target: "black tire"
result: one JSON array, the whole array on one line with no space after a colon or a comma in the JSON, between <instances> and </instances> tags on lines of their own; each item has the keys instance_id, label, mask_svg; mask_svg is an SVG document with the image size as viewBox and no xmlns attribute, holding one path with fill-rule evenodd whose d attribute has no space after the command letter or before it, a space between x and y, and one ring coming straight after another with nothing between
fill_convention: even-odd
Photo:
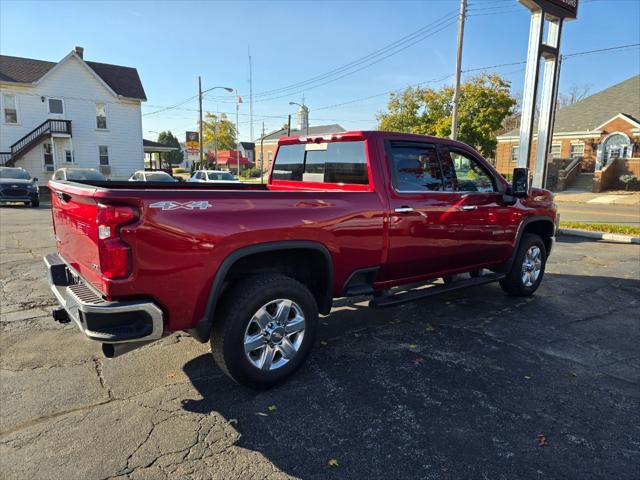
<instances>
[{"instance_id":1,"label":"black tire","mask_svg":"<svg viewBox=\"0 0 640 480\"><path fill-rule=\"evenodd\" d=\"M225 292L223 302L216 314L210 340L213 357L220 368L236 382L252 388L268 388L284 380L296 371L305 361L314 345L318 319L318 309L314 297L306 287L292 278L279 274L261 274L239 281ZM278 299L285 299L293 301L299 307L304 318L304 333L296 353L282 366L269 370L263 370L251 362L244 350L245 333L254 316L260 308ZM276 353L276 357L284 358L281 352ZM254 322L250 328L256 327Z\"/></svg>"},{"instance_id":2,"label":"black tire","mask_svg":"<svg viewBox=\"0 0 640 480\"><path fill-rule=\"evenodd\" d=\"M536 291L540 284L544 275L547 257L546 247L541 237L535 234L524 233L518 246L518 250L511 268L507 276L500 281L501 288L508 294L512 296L519 296L523 297L530 296ZM523 266L528 250L533 247L537 247L540 252L540 259L541 263L539 275L530 285L526 284L523 280Z\"/></svg>"},{"instance_id":3,"label":"black tire","mask_svg":"<svg viewBox=\"0 0 640 480\"><path fill-rule=\"evenodd\" d=\"M39 207L39 203L40 205L39 199L35 199L37 200L33 200L30 202L30 206L33 208L35 208Z\"/></svg>"}]
</instances>

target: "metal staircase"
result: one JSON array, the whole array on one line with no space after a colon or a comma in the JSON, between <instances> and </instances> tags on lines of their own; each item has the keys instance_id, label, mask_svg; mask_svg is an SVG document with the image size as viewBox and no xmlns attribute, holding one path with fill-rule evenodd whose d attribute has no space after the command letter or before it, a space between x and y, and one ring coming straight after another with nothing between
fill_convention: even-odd
<instances>
[{"instance_id":1,"label":"metal staircase","mask_svg":"<svg viewBox=\"0 0 640 480\"><path fill-rule=\"evenodd\" d=\"M71 120L48 119L30 132L11 145L9 152L0 152L0 165L9 166L14 166L16 161L45 139L50 138L55 135L72 135Z\"/></svg>"}]
</instances>

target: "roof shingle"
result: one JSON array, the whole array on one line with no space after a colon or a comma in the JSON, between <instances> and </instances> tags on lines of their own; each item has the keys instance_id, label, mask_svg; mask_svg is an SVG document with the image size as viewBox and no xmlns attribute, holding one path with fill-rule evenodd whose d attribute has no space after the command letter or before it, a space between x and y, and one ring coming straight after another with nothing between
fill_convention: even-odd
<instances>
[{"instance_id":1,"label":"roof shingle","mask_svg":"<svg viewBox=\"0 0 640 480\"><path fill-rule=\"evenodd\" d=\"M146 96L136 68L86 61L85 63L117 94L125 97L146 100ZM32 83L37 81L56 65L56 62L52 62L13 56L0 55L0 81L4 81L20 83Z\"/></svg>"},{"instance_id":2,"label":"roof shingle","mask_svg":"<svg viewBox=\"0 0 640 480\"><path fill-rule=\"evenodd\" d=\"M564 108L559 109L556 114L554 129L554 134L569 132L582 132L594 130L599 126L621 113L640 123L640 75L637 75ZM519 135L519 129L513 129L502 136L515 136ZM537 122L533 131L537 131Z\"/></svg>"}]
</instances>

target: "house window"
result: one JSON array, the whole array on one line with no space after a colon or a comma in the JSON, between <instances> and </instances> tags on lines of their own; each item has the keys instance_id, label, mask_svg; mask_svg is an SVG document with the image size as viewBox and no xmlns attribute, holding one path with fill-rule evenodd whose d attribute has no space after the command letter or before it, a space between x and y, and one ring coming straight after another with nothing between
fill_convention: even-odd
<instances>
[{"instance_id":1,"label":"house window","mask_svg":"<svg viewBox=\"0 0 640 480\"><path fill-rule=\"evenodd\" d=\"M71 150L65 150L65 162L68 163L73 163L73 155Z\"/></svg>"},{"instance_id":2,"label":"house window","mask_svg":"<svg viewBox=\"0 0 640 480\"><path fill-rule=\"evenodd\" d=\"M519 146L517 145L511 147L511 162L517 162L518 160L519 150Z\"/></svg>"},{"instance_id":3,"label":"house window","mask_svg":"<svg viewBox=\"0 0 640 480\"><path fill-rule=\"evenodd\" d=\"M551 147L551 155L552 159L560 159L561 157L561 144L553 144Z\"/></svg>"},{"instance_id":4,"label":"house window","mask_svg":"<svg viewBox=\"0 0 640 480\"><path fill-rule=\"evenodd\" d=\"M43 151L43 162L45 171L54 171L54 154L53 149L51 143L42 143Z\"/></svg>"},{"instance_id":5,"label":"house window","mask_svg":"<svg viewBox=\"0 0 640 480\"><path fill-rule=\"evenodd\" d=\"M49 109L49 113L52 114L62 114L64 113L63 102L61 99L49 98L48 101Z\"/></svg>"},{"instance_id":6,"label":"house window","mask_svg":"<svg viewBox=\"0 0 640 480\"><path fill-rule=\"evenodd\" d=\"M16 99L15 95L11 95L6 94L3 95L4 113L4 122L10 124L18 124L17 110Z\"/></svg>"},{"instance_id":7,"label":"house window","mask_svg":"<svg viewBox=\"0 0 640 480\"><path fill-rule=\"evenodd\" d=\"M98 129L107 129L107 120L106 103L96 103L96 125Z\"/></svg>"},{"instance_id":8,"label":"house window","mask_svg":"<svg viewBox=\"0 0 640 480\"><path fill-rule=\"evenodd\" d=\"M270 163L272 161L273 157L273 152L269 151L268 154L268 162Z\"/></svg>"},{"instance_id":9,"label":"house window","mask_svg":"<svg viewBox=\"0 0 640 480\"><path fill-rule=\"evenodd\" d=\"M108 146L101 145L100 147L99 145L99 164L102 165L109 165L109 159Z\"/></svg>"},{"instance_id":10,"label":"house window","mask_svg":"<svg viewBox=\"0 0 640 480\"><path fill-rule=\"evenodd\" d=\"M584 145L585 144L582 143L578 144L571 144L570 149L570 158L572 159L585 156L584 155Z\"/></svg>"}]
</instances>

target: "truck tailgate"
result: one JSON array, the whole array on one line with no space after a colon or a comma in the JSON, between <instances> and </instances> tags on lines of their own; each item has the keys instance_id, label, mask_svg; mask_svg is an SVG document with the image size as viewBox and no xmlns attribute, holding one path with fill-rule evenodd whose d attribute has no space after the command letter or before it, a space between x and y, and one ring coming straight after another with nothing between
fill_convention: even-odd
<instances>
[{"instance_id":1,"label":"truck tailgate","mask_svg":"<svg viewBox=\"0 0 640 480\"><path fill-rule=\"evenodd\" d=\"M64 259L70 265L81 275L99 290L103 290L103 283L99 271L100 259L99 261L97 222L97 203L93 196L95 189L91 187L83 188L57 182L50 182L52 211L57 251Z\"/></svg>"}]
</instances>

